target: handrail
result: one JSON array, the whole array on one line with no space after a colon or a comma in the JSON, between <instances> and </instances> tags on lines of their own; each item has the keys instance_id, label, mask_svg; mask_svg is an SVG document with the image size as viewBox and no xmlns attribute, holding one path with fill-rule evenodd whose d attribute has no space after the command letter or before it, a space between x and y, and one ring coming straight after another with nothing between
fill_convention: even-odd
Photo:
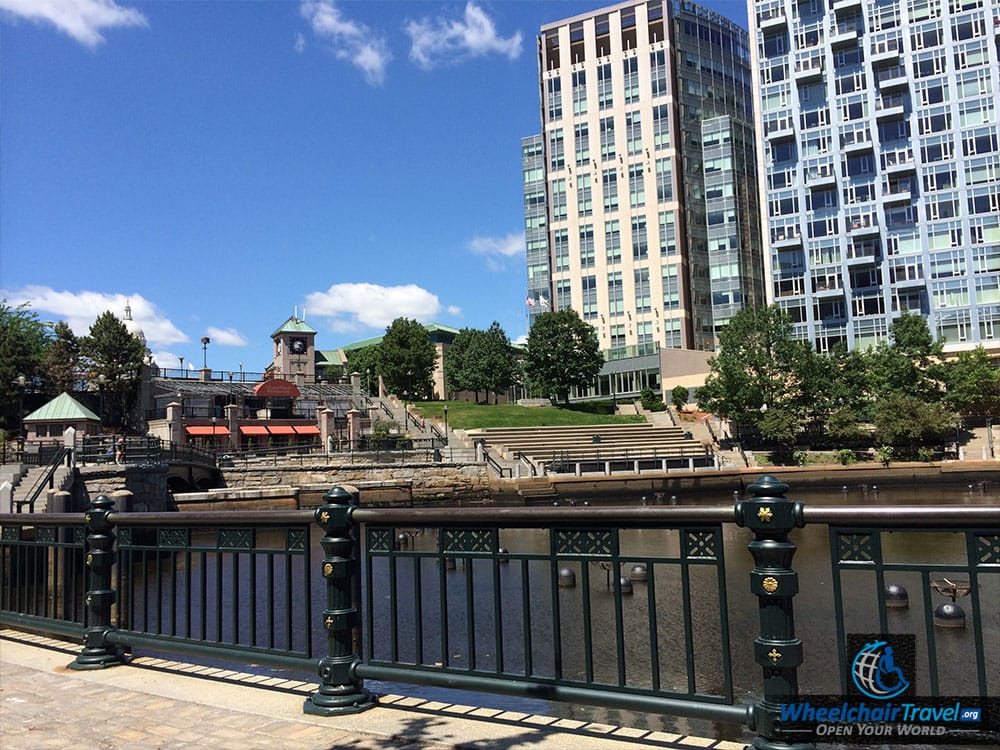
<instances>
[{"instance_id":1,"label":"handrail","mask_svg":"<svg viewBox=\"0 0 1000 750\"><path fill-rule=\"evenodd\" d=\"M502 465L490 455L488 447L484 443L483 448L483 457L488 466L494 470L501 478L508 477L513 477L513 473L511 469Z\"/></svg>"},{"instance_id":2,"label":"handrail","mask_svg":"<svg viewBox=\"0 0 1000 750\"><path fill-rule=\"evenodd\" d=\"M23 506L28 504L28 513L34 513L35 509L35 504L46 484L52 489L53 480L56 470L61 466L63 462L72 452L72 448L62 447L54 454L47 467L46 470L36 481L23 500L16 501L17 511L19 513L23 512Z\"/></svg>"},{"instance_id":3,"label":"handrail","mask_svg":"<svg viewBox=\"0 0 1000 750\"><path fill-rule=\"evenodd\" d=\"M515 456L521 464L525 465L529 468L531 477L538 476L538 469L532 460L522 452L516 451Z\"/></svg>"}]
</instances>

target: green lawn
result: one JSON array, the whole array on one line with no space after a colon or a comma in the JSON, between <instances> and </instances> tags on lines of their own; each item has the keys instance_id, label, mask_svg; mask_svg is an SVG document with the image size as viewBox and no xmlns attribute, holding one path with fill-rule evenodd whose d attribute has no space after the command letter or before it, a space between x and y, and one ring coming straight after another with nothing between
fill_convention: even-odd
<instances>
[{"instance_id":1,"label":"green lawn","mask_svg":"<svg viewBox=\"0 0 1000 750\"><path fill-rule=\"evenodd\" d=\"M612 402L594 402L566 407L526 407L513 404L481 405L458 401L435 401L414 403L412 407L425 418L443 420L443 410L446 403L448 407L448 426L452 429L467 429L493 427L520 427L586 425L645 422L645 418L637 415L612 415Z\"/></svg>"}]
</instances>

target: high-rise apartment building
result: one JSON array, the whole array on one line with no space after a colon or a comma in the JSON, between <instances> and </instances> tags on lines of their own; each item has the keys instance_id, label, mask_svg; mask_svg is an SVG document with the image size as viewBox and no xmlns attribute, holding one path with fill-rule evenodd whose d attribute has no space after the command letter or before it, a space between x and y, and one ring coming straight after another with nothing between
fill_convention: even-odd
<instances>
[{"instance_id":1,"label":"high-rise apartment building","mask_svg":"<svg viewBox=\"0 0 1000 750\"><path fill-rule=\"evenodd\" d=\"M728 318L733 305L763 296L761 278L741 267L760 254L757 216L750 223L727 202L756 205L754 141L744 129L752 117L750 56L746 31L721 16L689 2L632 0L543 26L538 41L542 133L522 140L527 251L529 320L543 311L571 307L593 326L609 360L654 355L661 348L713 349L716 335L715 314ZM702 154L703 120L726 118L715 132L710 165ZM706 174L713 185L712 197L705 196Z\"/></svg>"},{"instance_id":2,"label":"high-rise apartment building","mask_svg":"<svg viewBox=\"0 0 1000 750\"><path fill-rule=\"evenodd\" d=\"M854 349L886 339L893 318L908 310L927 316L932 333L945 339L950 350L975 346L1000 347L1000 68L997 43L1000 32L1000 1L986 0L750 0L750 20L755 83L761 95L756 124L765 144L758 154L769 269L769 294L793 318L796 334L824 352L841 342Z\"/></svg>"}]
</instances>

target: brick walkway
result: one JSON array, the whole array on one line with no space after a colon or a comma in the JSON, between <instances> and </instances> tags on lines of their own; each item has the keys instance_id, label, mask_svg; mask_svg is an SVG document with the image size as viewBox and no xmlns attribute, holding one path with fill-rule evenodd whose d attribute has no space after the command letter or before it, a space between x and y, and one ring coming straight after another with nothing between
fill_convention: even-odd
<instances>
[{"instance_id":1,"label":"brick walkway","mask_svg":"<svg viewBox=\"0 0 1000 750\"><path fill-rule=\"evenodd\" d=\"M373 749L444 750L454 748L509 750L535 748L542 750L690 750L694 748L741 750L742 744L503 711L431 702L398 696L380 696L380 706L360 714L331 717L308 716L302 712L303 702L315 685L149 658L138 658L128 665L96 671L67 670L77 646L4 629L0 634L0 745L6 750L36 750L40 748L92 748L104 750L180 750L186 748L230 750L294 750Z\"/></svg>"}]
</instances>

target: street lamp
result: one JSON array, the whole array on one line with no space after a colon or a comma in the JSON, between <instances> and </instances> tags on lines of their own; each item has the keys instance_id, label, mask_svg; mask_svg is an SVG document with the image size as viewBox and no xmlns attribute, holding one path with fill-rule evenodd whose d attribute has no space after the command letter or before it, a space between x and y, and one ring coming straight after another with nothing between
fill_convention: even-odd
<instances>
[{"instance_id":1,"label":"street lamp","mask_svg":"<svg viewBox=\"0 0 1000 750\"><path fill-rule=\"evenodd\" d=\"M210 338L206 336L201 338L201 342L203 349L203 369L207 369L207 347L210 342Z\"/></svg>"},{"instance_id":2,"label":"street lamp","mask_svg":"<svg viewBox=\"0 0 1000 750\"><path fill-rule=\"evenodd\" d=\"M371 370L369 366L366 370L366 389L369 396L371 395L371 385L370 381L371 377Z\"/></svg>"},{"instance_id":3,"label":"street lamp","mask_svg":"<svg viewBox=\"0 0 1000 750\"><path fill-rule=\"evenodd\" d=\"M445 443L449 445L448 419L448 412L449 408L447 404L443 405L444 423L444 435Z\"/></svg>"},{"instance_id":4,"label":"street lamp","mask_svg":"<svg viewBox=\"0 0 1000 750\"><path fill-rule=\"evenodd\" d=\"M107 378L104 374L100 374L97 379L99 390L99 420L103 428L104 412L104 389L107 382Z\"/></svg>"},{"instance_id":5,"label":"street lamp","mask_svg":"<svg viewBox=\"0 0 1000 750\"><path fill-rule=\"evenodd\" d=\"M216 429L217 417L212 416L211 420L212 430L212 449L214 453L216 450Z\"/></svg>"},{"instance_id":6,"label":"street lamp","mask_svg":"<svg viewBox=\"0 0 1000 750\"><path fill-rule=\"evenodd\" d=\"M26 388L27 378L22 374L17 377L14 382L18 390L19 395L18 418L19 438L23 442L24 438L23 409L23 400L24 392Z\"/></svg>"}]
</instances>

